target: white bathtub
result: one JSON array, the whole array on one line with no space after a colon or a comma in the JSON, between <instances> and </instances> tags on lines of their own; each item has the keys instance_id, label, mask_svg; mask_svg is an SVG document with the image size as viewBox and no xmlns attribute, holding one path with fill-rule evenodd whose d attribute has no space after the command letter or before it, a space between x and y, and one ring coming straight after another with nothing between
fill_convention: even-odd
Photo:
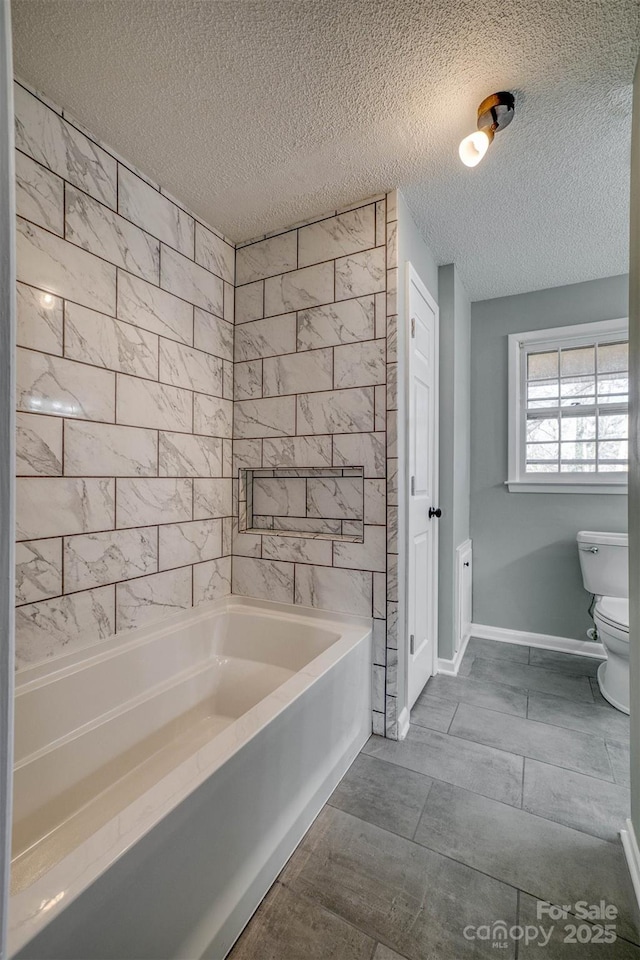
<instances>
[{"instance_id":1,"label":"white bathtub","mask_svg":"<svg viewBox=\"0 0 640 960\"><path fill-rule=\"evenodd\" d=\"M11 956L82 958L210 958L222 960L315 816L370 734L371 622L297 607L231 597L110 640L88 650L22 671L17 675L14 793L14 834L9 942Z\"/></svg>"}]
</instances>

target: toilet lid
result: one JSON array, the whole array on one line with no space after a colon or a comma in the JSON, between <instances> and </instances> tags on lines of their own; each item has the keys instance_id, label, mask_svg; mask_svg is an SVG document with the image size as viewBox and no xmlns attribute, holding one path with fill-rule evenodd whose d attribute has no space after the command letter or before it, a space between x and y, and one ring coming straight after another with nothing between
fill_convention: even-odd
<instances>
[{"instance_id":1,"label":"toilet lid","mask_svg":"<svg viewBox=\"0 0 640 960\"><path fill-rule=\"evenodd\" d=\"M613 625L628 631L629 625L629 603L628 598L623 598L603 597L596 605L596 612L600 618Z\"/></svg>"}]
</instances>

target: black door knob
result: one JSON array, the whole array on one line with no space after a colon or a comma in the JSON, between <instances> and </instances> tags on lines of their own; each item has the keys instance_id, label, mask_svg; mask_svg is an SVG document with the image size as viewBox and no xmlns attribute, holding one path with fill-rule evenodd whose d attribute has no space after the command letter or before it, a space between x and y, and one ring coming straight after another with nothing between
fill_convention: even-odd
<instances>
[{"instance_id":1,"label":"black door knob","mask_svg":"<svg viewBox=\"0 0 640 960\"><path fill-rule=\"evenodd\" d=\"M434 517L439 518L442 516L442 511L440 508L436 508L430 507L428 513L429 520Z\"/></svg>"}]
</instances>

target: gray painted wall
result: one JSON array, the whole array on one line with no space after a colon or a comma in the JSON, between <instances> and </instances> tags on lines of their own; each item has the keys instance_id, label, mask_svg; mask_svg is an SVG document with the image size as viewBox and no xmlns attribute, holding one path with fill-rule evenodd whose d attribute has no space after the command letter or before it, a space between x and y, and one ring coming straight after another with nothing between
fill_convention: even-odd
<instances>
[{"instance_id":1,"label":"gray painted wall","mask_svg":"<svg viewBox=\"0 0 640 960\"><path fill-rule=\"evenodd\" d=\"M398 297L398 316L404 316L401 307L404 303L405 293L405 271L404 266L407 261L411 262L432 297L438 302L438 266L424 239L416 226L413 215L402 194L398 190L397 194L398 210L398 260L400 271Z\"/></svg>"},{"instance_id":2,"label":"gray painted wall","mask_svg":"<svg viewBox=\"0 0 640 960\"><path fill-rule=\"evenodd\" d=\"M400 711L406 700L406 624L405 619L406 599L406 494L408 483L405 466L407 445L407 410L408 384L406 370L408 320L406 300L406 263L411 263L433 298L438 302L438 268L430 251L415 224L410 210L401 194L397 191L398 215L398 237L397 345L398 365L398 505L398 583L399 595L398 620L398 690Z\"/></svg>"},{"instance_id":3,"label":"gray painted wall","mask_svg":"<svg viewBox=\"0 0 640 960\"><path fill-rule=\"evenodd\" d=\"M13 96L10 11L9 2L3 2L0 11L0 143L0 858L0 959L6 956L6 925L10 858L11 801L11 780L13 748L14 605L14 548L13 544L14 506L14 437L15 433L14 404L15 304L15 234Z\"/></svg>"},{"instance_id":4,"label":"gray painted wall","mask_svg":"<svg viewBox=\"0 0 640 960\"><path fill-rule=\"evenodd\" d=\"M439 503L443 511L439 526L439 600L438 657L450 659L454 654L456 622L455 593L457 547L469 537L470 511L470 336L471 304L455 266L451 264L439 268L438 280L440 317L439 394L440 405L439 464L440 490Z\"/></svg>"},{"instance_id":5,"label":"gray painted wall","mask_svg":"<svg viewBox=\"0 0 640 960\"><path fill-rule=\"evenodd\" d=\"M508 377L507 336L512 333L628 316L628 277L619 276L471 304L471 533L474 551L473 619L476 623L582 639L591 622L587 614L590 596L583 589L575 541L579 529L627 531L627 497L619 495L509 493L504 484L507 474L507 387Z\"/></svg>"}]
</instances>

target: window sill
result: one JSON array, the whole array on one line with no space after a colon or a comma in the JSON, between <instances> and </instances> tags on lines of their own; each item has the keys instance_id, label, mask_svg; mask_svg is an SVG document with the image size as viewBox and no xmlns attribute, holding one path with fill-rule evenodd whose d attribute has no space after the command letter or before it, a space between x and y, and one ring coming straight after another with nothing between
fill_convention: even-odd
<instances>
[{"instance_id":1,"label":"window sill","mask_svg":"<svg viewBox=\"0 0 640 960\"><path fill-rule=\"evenodd\" d=\"M628 495L628 482L609 482L605 481L595 482L579 482L535 481L528 479L526 480L506 480L505 484L511 493L596 494L605 494Z\"/></svg>"}]
</instances>

